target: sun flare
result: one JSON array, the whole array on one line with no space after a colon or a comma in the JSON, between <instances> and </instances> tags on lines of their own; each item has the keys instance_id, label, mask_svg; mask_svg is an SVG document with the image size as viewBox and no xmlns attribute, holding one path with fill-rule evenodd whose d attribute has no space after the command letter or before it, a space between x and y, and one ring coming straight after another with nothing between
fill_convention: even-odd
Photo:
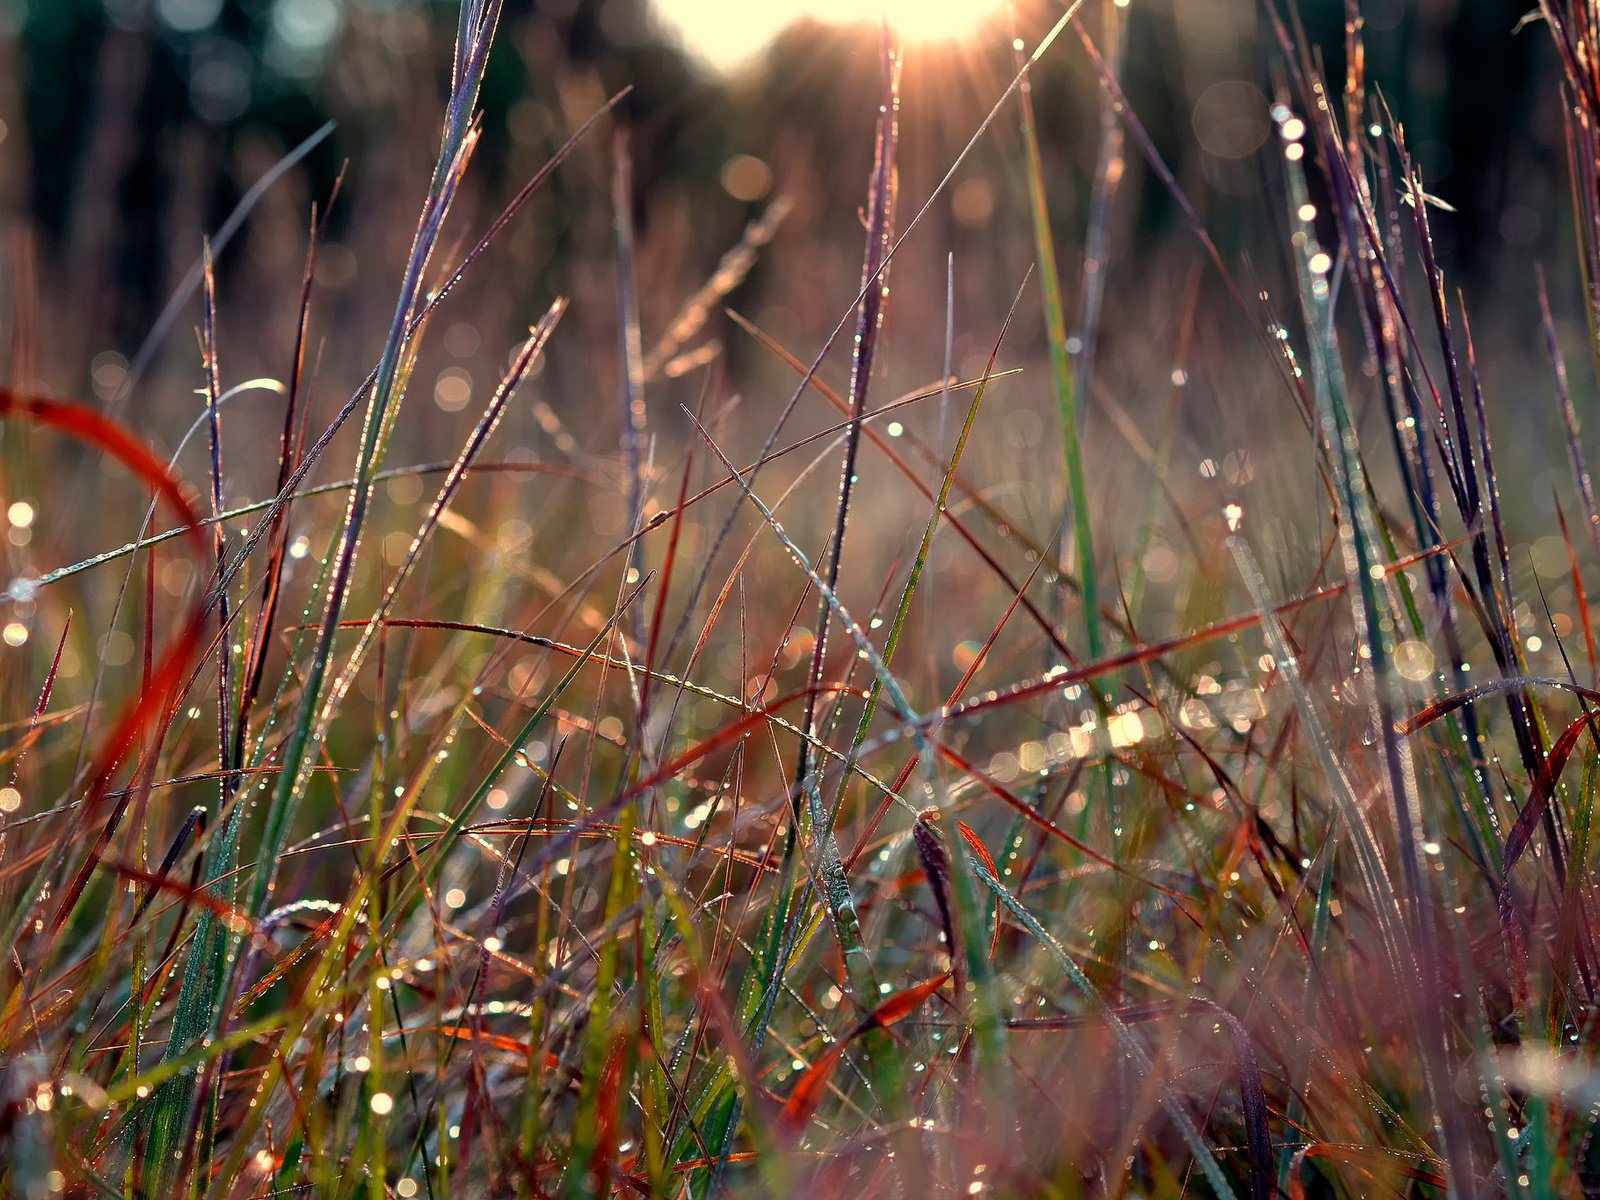
<instances>
[{"instance_id":1,"label":"sun flare","mask_svg":"<svg viewBox=\"0 0 1600 1200\"><path fill-rule=\"evenodd\" d=\"M733 69L749 59L791 23L805 17L832 24L847 25L886 19L904 41L927 42L951 41L972 35L994 20L1002 8L1002 0L755 0L751 3L730 3L726 0L656 0L656 10L665 25L677 33L689 51L721 70Z\"/></svg>"}]
</instances>

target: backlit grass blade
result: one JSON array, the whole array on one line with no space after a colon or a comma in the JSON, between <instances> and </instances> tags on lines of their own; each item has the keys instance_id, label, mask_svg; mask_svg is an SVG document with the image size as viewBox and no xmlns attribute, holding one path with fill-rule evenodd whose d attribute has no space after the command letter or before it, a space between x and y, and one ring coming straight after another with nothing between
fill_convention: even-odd
<instances>
[{"instance_id":1,"label":"backlit grass blade","mask_svg":"<svg viewBox=\"0 0 1600 1200\"><path fill-rule=\"evenodd\" d=\"M1105 653L1099 615L1099 593L1092 524L1082 446L1082 416L1068 342L1065 307L1048 205L1047 191L1032 103L1031 86L1025 75L1018 93L1035 256L1043 299L1046 334L1062 441L1068 506L1070 510L1074 562L1082 601L1086 656L1096 661Z\"/></svg>"},{"instance_id":2,"label":"backlit grass blade","mask_svg":"<svg viewBox=\"0 0 1600 1200\"><path fill-rule=\"evenodd\" d=\"M1451 1166L1452 1194L1469 1194L1475 1189L1461 1107L1449 1082L1452 1077L1453 1035L1434 1016L1443 984L1431 879L1426 876L1421 847L1428 839L1409 747L1399 736L1396 715L1398 692L1391 622L1376 581L1383 576L1376 555L1380 542L1335 337L1328 271L1332 262L1309 233L1302 241L1295 262L1308 337L1320 436L1333 471L1338 493L1339 533L1360 662L1364 664L1364 696L1382 749L1388 798L1393 810L1400 873L1405 885L1400 905L1404 937L1398 984L1410 992L1412 1035L1419 1040L1433 1110ZM1301 213L1310 202L1298 160L1286 161L1291 209Z\"/></svg>"}]
</instances>

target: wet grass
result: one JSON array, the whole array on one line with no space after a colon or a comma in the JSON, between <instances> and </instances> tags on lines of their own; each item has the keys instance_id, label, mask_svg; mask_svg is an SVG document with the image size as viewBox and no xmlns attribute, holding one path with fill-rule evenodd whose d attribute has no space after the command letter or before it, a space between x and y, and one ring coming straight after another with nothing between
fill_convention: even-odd
<instances>
[{"instance_id":1,"label":"wet grass","mask_svg":"<svg viewBox=\"0 0 1600 1200\"><path fill-rule=\"evenodd\" d=\"M96 551L19 576L8 591L6 785L0 792L0 1177L18 1196L828 1195L1575 1196L1598 1187L1593 825L1600 695L1586 580L1600 545L1581 420L1588 400L1541 281L1547 401L1566 429L1574 500L1557 503L1558 570L1528 573L1490 440L1529 398L1487 396L1467 312L1435 253L1436 204L1392 114L1362 74L1361 24L1352 4L1342 85L1324 80L1292 14L1275 15L1269 170L1286 237L1276 275L1222 253L1123 93L1125 19L1115 4L1075 6L1016 55L1015 73L932 195L899 194L902 48L884 34L858 292L800 346L733 312L728 326L794 387L772 417L738 404L706 326L776 235L785 205L756 220L653 344L642 320L631 140L605 104L474 240L450 222L480 134L474 110L500 14L495 0L462 4L451 90L391 322L370 374L324 425L314 416L317 214L282 377L231 383L209 248L193 278L206 477L190 484L132 427L86 405L0 388L9 448L77 441L141 499ZM565 297L538 314L449 458L397 467L390 456L437 313L552 174L593 141L611 168L618 395L578 397L568 418L622 431L612 450L491 459L505 415L537 389L543 359L577 318ZM1173 416L1149 427L1101 401L1116 212L1133 157L1183 220L1196 269L1171 308L1173 389L1189 380L1203 289L1247 333L1236 352L1304 424L1298 469L1317 499L1302 529L1266 511L1246 472L1202 462L1202 501L1173 495L1185 446ZM1009 309L984 314L985 362L886 399L898 263L976 145L1014 118L1032 262ZM1599 20L1583 0L1547 0L1541 11L1561 64L1578 252L1571 263L1600 366ZM1104 98L1084 229L1054 222L1030 80L1080 52ZM1042 313L1044 386L1057 417L1042 523L1013 508L985 445L993 413L1033 379L1008 359L1020 313ZM281 400L281 429L265 452L230 440L236 396ZM1096 463L1085 426L1108 412L1140 436L1127 463ZM269 454L274 493L241 502L229 468ZM1142 513L1131 556L1106 533L1110 511ZM1156 544L1187 545L1192 562L1151 572ZM47 489L9 523L27 531L54 507ZM610 534L584 522L598 498L621 506ZM702 380L695 406L662 399L679 377ZM1063 276L1063 238L1081 242L1081 278Z\"/></svg>"}]
</instances>

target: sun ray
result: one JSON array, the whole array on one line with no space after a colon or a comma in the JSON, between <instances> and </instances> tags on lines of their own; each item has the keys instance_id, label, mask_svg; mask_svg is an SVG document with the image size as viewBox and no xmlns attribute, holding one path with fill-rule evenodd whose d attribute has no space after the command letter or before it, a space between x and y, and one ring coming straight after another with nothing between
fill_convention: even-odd
<instances>
[{"instance_id":1,"label":"sun ray","mask_svg":"<svg viewBox=\"0 0 1600 1200\"><path fill-rule=\"evenodd\" d=\"M805 18L840 26L886 20L904 42L943 43L969 36L995 20L1003 9L1002 0L768 0L759 4L735 5L723 0L656 0L656 13L666 27L678 35L691 53L720 69L731 70L748 61L792 22Z\"/></svg>"}]
</instances>

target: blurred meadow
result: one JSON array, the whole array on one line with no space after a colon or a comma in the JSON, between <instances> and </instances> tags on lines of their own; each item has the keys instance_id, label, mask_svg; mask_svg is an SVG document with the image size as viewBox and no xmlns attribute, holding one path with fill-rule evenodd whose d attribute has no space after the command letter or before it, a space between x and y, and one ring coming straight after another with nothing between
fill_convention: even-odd
<instances>
[{"instance_id":1,"label":"blurred meadow","mask_svg":"<svg viewBox=\"0 0 1600 1200\"><path fill-rule=\"evenodd\" d=\"M1600 966L1590 818L1600 764L1600 660L1587 590L1600 570L1600 523L1589 472L1600 347L1600 8L1591 0L1119 0L733 6L689 0L0 0L0 934L0 1186L19 1196L1321 1196L1580 1197L1600 1190Z\"/></svg>"}]
</instances>

